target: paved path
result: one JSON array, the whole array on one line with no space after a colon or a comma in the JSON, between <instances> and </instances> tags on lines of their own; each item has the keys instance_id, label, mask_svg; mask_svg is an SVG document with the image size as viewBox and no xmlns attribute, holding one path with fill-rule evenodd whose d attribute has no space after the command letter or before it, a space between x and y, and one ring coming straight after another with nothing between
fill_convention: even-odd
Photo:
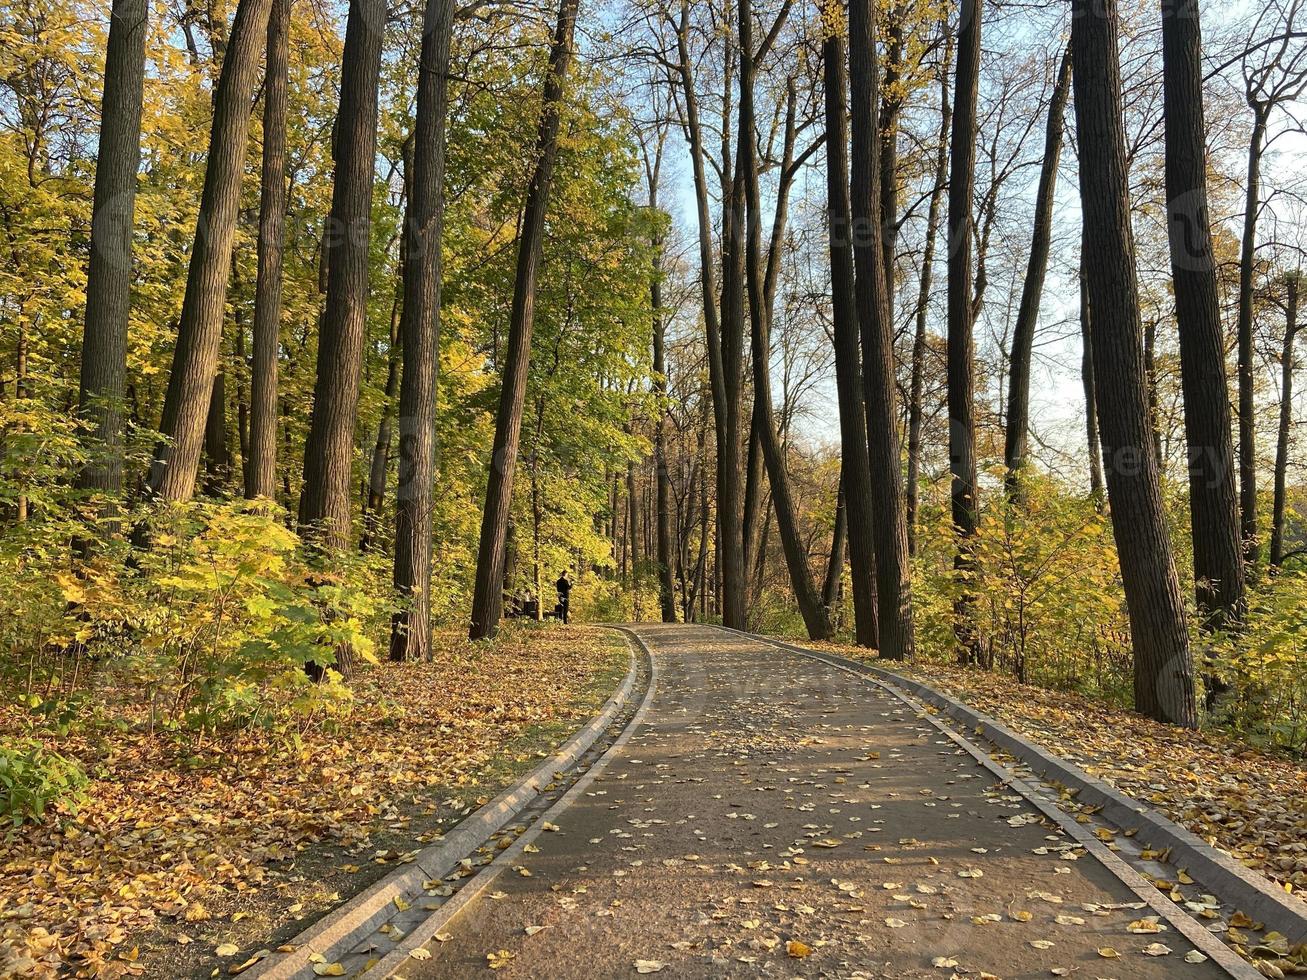
<instances>
[{"instance_id":1,"label":"paved path","mask_svg":"<svg viewBox=\"0 0 1307 980\"><path fill-rule=\"evenodd\" d=\"M408 979L465 977L488 969L487 955L505 951L497 974L508 979L636 976L636 960L662 977L968 977L1199 978L1226 976L1215 964L1184 962L1191 948L1175 931L1132 935L1127 926L1151 910L1124 907L1138 898L1090 856L1085 855L904 703L845 671L745 638L689 626L640 627L658 665L657 690L643 724L552 831L541 833L519 872L502 875L492 891L455 917L425 960L413 960L400 974ZM1158 941L1173 951L1155 958L1141 951ZM1098 954L1106 946L1120 953L1111 959Z\"/></svg>"}]
</instances>

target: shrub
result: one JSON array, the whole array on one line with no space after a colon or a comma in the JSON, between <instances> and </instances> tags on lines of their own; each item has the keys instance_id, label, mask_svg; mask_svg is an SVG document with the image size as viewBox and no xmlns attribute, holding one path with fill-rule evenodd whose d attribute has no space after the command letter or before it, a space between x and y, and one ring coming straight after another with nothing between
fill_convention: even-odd
<instances>
[{"instance_id":1,"label":"shrub","mask_svg":"<svg viewBox=\"0 0 1307 980\"><path fill-rule=\"evenodd\" d=\"M51 805L60 804L70 809L76 809L88 779L77 762L46 749L42 743L32 739L19 739L0 745L0 817L16 826L30 820L40 822Z\"/></svg>"}]
</instances>

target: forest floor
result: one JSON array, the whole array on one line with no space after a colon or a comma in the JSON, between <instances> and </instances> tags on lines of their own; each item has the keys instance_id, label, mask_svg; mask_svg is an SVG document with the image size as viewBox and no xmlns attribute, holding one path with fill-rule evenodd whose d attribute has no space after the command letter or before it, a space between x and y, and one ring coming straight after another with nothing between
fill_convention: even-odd
<instances>
[{"instance_id":1,"label":"forest floor","mask_svg":"<svg viewBox=\"0 0 1307 980\"><path fill-rule=\"evenodd\" d=\"M1297 894L1307 892L1307 762L1264 751L1215 731L1192 732L1161 724L1085 696L1018 683L1008 675L923 661L906 666L883 662L876 665L903 673L994 717L1027 739L1070 761L1129 796L1148 803L1201 838ZM865 649L840 645L801 643L857 660L871 661Z\"/></svg>"},{"instance_id":2,"label":"forest floor","mask_svg":"<svg viewBox=\"0 0 1307 980\"><path fill-rule=\"evenodd\" d=\"M455 634L438 636L436 663L364 667L351 684L355 704L347 717L288 735L245 734L202 745L163 735L101 727L60 740L59 751L76 757L93 777L79 810L7 832L0 861L0 976L46 976L61 968L94 977L209 975L215 951L294 933L307 921L371 884L522 774L594 715L627 671L625 641L609 631L580 626L507 629L494 644L470 644ZM0 734L24 730L19 718L0 709Z\"/></svg>"},{"instance_id":3,"label":"forest floor","mask_svg":"<svg viewBox=\"0 0 1307 980\"><path fill-rule=\"evenodd\" d=\"M490 969L507 978L565 980L658 973L662 977L820 977L886 980L935 977L1046 977L1213 978L1227 974L1149 911L1139 895L905 703L854 674L755 640L704 627L641 625L659 672L647 711L627 742L593 772L593 782L536 837L511 874L506 870L409 960L402 971L407 980L462 978Z\"/></svg>"}]
</instances>

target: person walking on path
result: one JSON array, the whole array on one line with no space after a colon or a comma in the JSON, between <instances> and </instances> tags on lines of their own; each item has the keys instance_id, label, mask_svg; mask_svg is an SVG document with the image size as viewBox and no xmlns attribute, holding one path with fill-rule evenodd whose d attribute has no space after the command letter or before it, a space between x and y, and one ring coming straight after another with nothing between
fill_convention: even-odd
<instances>
[{"instance_id":1,"label":"person walking on path","mask_svg":"<svg viewBox=\"0 0 1307 980\"><path fill-rule=\"evenodd\" d=\"M558 617L565 624L569 623L570 605L570 594L573 584L569 577L568 571L564 569L556 583L558 598Z\"/></svg>"}]
</instances>

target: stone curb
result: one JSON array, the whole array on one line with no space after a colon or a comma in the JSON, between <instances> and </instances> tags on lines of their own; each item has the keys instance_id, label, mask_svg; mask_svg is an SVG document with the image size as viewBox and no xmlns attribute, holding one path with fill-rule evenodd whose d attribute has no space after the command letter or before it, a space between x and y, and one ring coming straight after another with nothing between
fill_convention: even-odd
<instances>
[{"instance_id":1,"label":"stone curb","mask_svg":"<svg viewBox=\"0 0 1307 980\"><path fill-rule=\"evenodd\" d=\"M423 882L444 877L464 858L510 822L554 780L554 773L571 767L595 743L630 699L639 673L635 652L628 644L629 670L617 691L608 699L602 711L539 767L460 822L448 835L420 851L413 862L391 873L330 912L288 942L296 948L290 953L274 953L250 969L246 975L257 980L287 980L297 976L313 977L310 957L319 952L334 962L333 951L344 954L377 929L398 910L393 900L423 894Z\"/></svg>"},{"instance_id":2,"label":"stone curb","mask_svg":"<svg viewBox=\"0 0 1307 980\"><path fill-rule=\"evenodd\" d=\"M368 977L383 980L394 975L409 962L412 951L427 944L447 925L489 888L503 871L521 859L526 847L539 837L545 824L561 817L587 789L595 778L641 725L648 712L657 689L658 673L657 664L642 638L626 627L612 626L610 628L625 635L643 651L650 665L649 683L634 715L613 743L562 796L505 850L499 853L491 863L466 884L446 903L436 910L408 934L368 972Z\"/></svg>"},{"instance_id":3,"label":"stone curb","mask_svg":"<svg viewBox=\"0 0 1307 980\"><path fill-rule=\"evenodd\" d=\"M1141 802L1134 800L1073 764L1035 746L993 718L919 682L879 667L757 635L718 627L793 652L873 676L905 690L1025 763L1039 776L1075 791L1077 800L1100 808L1100 815L1124 830L1136 830L1136 837L1152 849L1171 848L1171 863L1189 872L1241 912L1288 937L1291 945L1307 941L1307 903L1293 896Z\"/></svg>"}]
</instances>

